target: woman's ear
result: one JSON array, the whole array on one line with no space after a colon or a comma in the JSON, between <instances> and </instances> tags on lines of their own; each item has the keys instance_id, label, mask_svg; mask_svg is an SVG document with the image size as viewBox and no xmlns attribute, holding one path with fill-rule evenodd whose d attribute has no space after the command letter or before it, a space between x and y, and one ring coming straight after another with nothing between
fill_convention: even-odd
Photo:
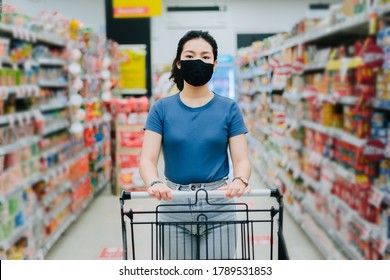
<instances>
[{"instance_id":1,"label":"woman's ear","mask_svg":"<svg viewBox=\"0 0 390 280\"><path fill-rule=\"evenodd\" d=\"M179 59L176 63L177 68L180 69L181 67L181 63Z\"/></svg>"},{"instance_id":2,"label":"woman's ear","mask_svg":"<svg viewBox=\"0 0 390 280\"><path fill-rule=\"evenodd\" d=\"M217 60L215 60L214 63L214 71L217 65Z\"/></svg>"}]
</instances>

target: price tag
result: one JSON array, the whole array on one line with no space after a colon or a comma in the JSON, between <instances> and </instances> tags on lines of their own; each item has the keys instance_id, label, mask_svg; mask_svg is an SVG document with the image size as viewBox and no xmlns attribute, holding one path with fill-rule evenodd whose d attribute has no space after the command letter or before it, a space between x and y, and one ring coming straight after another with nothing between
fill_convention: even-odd
<instances>
[{"instance_id":1,"label":"price tag","mask_svg":"<svg viewBox=\"0 0 390 280\"><path fill-rule=\"evenodd\" d=\"M384 198L384 194L383 192L379 190L374 188L370 196L369 201L371 204L378 208L381 204Z\"/></svg>"},{"instance_id":2,"label":"price tag","mask_svg":"<svg viewBox=\"0 0 390 280\"><path fill-rule=\"evenodd\" d=\"M13 27L12 28L12 34L14 38L18 38L18 30L16 26L15 26Z\"/></svg>"},{"instance_id":3,"label":"price tag","mask_svg":"<svg viewBox=\"0 0 390 280\"><path fill-rule=\"evenodd\" d=\"M281 160L281 164L284 168L287 164L288 162L288 157L286 156L284 156Z\"/></svg>"},{"instance_id":4,"label":"price tag","mask_svg":"<svg viewBox=\"0 0 390 280\"><path fill-rule=\"evenodd\" d=\"M367 240L369 237L370 233L370 229L366 226L362 229L361 236L361 237L363 240Z\"/></svg>"},{"instance_id":5,"label":"price tag","mask_svg":"<svg viewBox=\"0 0 390 280\"><path fill-rule=\"evenodd\" d=\"M32 119L32 113L28 112L26 112L25 115L25 119L27 124L31 123Z\"/></svg>"},{"instance_id":6,"label":"price tag","mask_svg":"<svg viewBox=\"0 0 390 280\"><path fill-rule=\"evenodd\" d=\"M23 125L24 124L23 115L24 114L18 114L17 113L16 118L20 125Z\"/></svg>"},{"instance_id":7,"label":"price tag","mask_svg":"<svg viewBox=\"0 0 390 280\"><path fill-rule=\"evenodd\" d=\"M299 168L294 168L293 171L293 177L294 179L298 179L300 176L301 172Z\"/></svg>"},{"instance_id":8,"label":"price tag","mask_svg":"<svg viewBox=\"0 0 390 280\"><path fill-rule=\"evenodd\" d=\"M11 128L14 127L15 123L15 115L12 115L8 116L8 119L9 125Z\"/></svg>"},{"instance_id":9,"label":"price tag","mask_svg":"<svg viewBox=\"0 0 390 280\"><path fill-rule=\"evenodd\" d=\"M31 32L30 36L31 34L31 39L34 44L37 40L37 37L35 33L34 32Z\"/></svg>"},{"instance_id":10,"label":"price tag","mask_svg":"<svg viewBox=\"0 0 390 280\"><path fill-rule=\"evenodd\" d=\"M386 253L387 249L387 248L389 245L389 240L387 239L381 238L381 240L379 246L379 251L383 256Z\"/></svg>"}]
</instances>

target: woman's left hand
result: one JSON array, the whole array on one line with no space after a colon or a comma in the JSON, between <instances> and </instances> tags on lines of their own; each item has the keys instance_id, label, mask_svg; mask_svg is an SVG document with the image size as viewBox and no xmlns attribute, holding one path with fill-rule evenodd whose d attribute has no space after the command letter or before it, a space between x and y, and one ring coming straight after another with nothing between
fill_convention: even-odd
<instances>
[{"instance_id":1,"label":"woman's left hand","mask_svg":"<svg viewBox=\"0 0 390 280\"><path fill-rule=\"evenodd\" d=\"M236 180L229 183L229 184L220 188L217 189L220 190L226 190L225 197L226 198L241 197L244 193L245 192L250 192L250 188L249 186L245 186L243 183L238 180Z\"/></svg>"}]
</instances>

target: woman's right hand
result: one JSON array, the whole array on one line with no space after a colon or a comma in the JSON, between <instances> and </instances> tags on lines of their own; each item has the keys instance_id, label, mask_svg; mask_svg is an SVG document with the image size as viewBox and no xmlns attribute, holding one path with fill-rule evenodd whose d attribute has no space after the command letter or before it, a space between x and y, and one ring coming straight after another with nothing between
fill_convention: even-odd
<instances>
[{"instance_id":1,"label":"woman's right hand","mask_svg":"<svg viewBox=\"0 0 390 280\"><path fill-rule=\"evenodd\" d=\"M171 190L166 184L162 183L158 183L147 189L147 190L150 196L155 198L160 201L161 200L171 200L173 199Z\"/></svg>"}]
</instances>

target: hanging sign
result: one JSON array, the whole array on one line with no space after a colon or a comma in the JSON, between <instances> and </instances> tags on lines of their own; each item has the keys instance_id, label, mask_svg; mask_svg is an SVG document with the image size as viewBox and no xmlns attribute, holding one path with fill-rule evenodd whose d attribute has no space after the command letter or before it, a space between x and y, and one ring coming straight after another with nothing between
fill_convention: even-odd
<instances>
[{"instance_id":1,"label":"hanging sign","mask_svg":"<svg viewBox=\"0 0 390 280\"><path fill-rule=\"evenodd\" d=\"M120 54L123 58L120 66L120 79L119 83L122 90L136 93L144 93L147 91L146 82L146 45L122 45L118 48L120 49Z\"/></svg>"},{"instance_id":2,"label":"hanging sign","mask_svg":"<svg viewBox=\"0 0 390 280\"><path fill-rule=\"evenodd\" d=\"M158 16L162 14L162 0L112 0L113 10L113 18L128 18L147 17Z\"/></svg>"}]
</instances>

